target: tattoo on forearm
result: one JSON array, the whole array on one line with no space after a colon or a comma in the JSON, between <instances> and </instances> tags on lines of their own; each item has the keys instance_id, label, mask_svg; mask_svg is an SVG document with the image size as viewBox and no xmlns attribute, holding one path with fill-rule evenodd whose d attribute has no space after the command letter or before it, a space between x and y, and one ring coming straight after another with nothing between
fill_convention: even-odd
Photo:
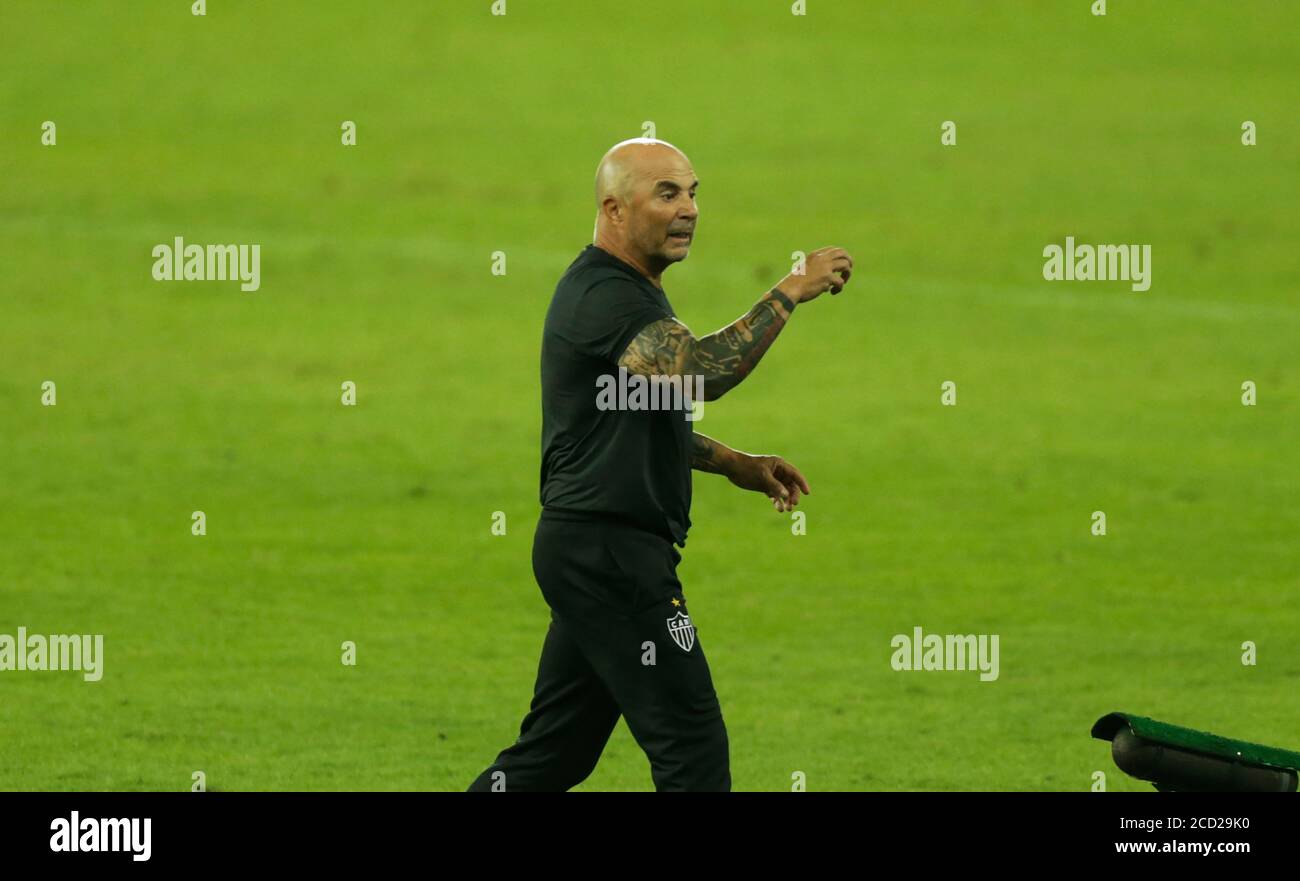
<instances>
[{"instance_id":1,"label":"tattoo on forearm","mask_svg":"<svg viewBox=\"0 0 1300 881\"><path fill-rule=\"evenodd\" d=\"M618 363L630 371L647 375L702 375L707 399L715 399L737 385L751 373L788 321L795 304L778 289L773 288L743 316L715 333L696 340L685 326L673 319L666 319L649 325L632 342Z\"/></svg>"},{"instance_id":2,"label":"tattoo on forearm","mask_svg":"<svg viewBox=\"0 0 1300 881\"><path fill-rule=\"evenodd\" d=\"M712 439L698 433L693 433L692 443L691 466L694 470L720 474L724 472L720 463L721 445Z\"/></svg>"}]
</instances>

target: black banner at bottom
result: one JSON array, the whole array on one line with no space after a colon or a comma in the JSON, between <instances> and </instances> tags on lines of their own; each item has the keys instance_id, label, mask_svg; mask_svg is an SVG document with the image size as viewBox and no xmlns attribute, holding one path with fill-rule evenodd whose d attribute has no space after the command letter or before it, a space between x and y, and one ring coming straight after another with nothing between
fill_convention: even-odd
<instances>
[{"instance_id":1,"label":"black banner at bottom","mask_svg":"<svg viewBox=\"0 0 1300 881\"><path fill-rule=\"evenodd\" d=\"M433 858L447 864L479 856L498 864L584 860L607 851L626 860L634 847L650 861L706 851L735 863L836 859L867 868L898 854L922 855L926 865L996 859L999 865L1107 857L1122 861L1137 856L1208 858L1218 865L1249 856L1285 857L1293 851L1300 813L1294 795L1147 794L878 793L718 794L666 800L639 794L506 798L449 793L0 793L0 856L7 867L23 863L171 867L314 866L337 869L399 859Z\"/></svg>"}]
</instances>

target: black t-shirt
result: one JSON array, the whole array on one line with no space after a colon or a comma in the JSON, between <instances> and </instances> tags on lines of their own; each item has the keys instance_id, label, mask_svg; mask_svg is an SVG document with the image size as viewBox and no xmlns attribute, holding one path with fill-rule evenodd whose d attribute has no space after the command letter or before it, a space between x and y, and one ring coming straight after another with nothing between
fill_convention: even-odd
<instances>
[{"instance_id":1,"label":"black t-shirt","mask_svg":"<svg viewBox=\"0 0 1300 881\"><path fill-rule=\"evenodd\" d=\"M675 315L663 292L631 266L594 245L588 245L567 270L557 286L545 319L541 357L542 419L541 503L545 509L628 521L684 545L688 528L691 493L690 452L693 430L682 409L601 409L597 393L619 382L618 360L634 337L649 324Z\"/></svg>"}]
</instances>

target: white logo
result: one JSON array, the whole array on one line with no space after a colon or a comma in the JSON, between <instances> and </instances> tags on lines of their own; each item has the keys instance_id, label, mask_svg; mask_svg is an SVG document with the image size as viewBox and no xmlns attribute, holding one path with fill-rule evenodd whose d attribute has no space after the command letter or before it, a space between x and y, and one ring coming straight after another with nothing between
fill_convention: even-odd
<instances>
[{"instance_id":1,"label":"white logo","mask_svg":"<svg viewBox=\"0 0 1300 881\"><path fill-rule=\"evenodd\" d=\"M923 634L921 626L915 626L911 639L905 634L897 634L891 640L891 647L896 650L891 658L891 667L897 671L929 671L938 670L953 671L980 670L980 681L993 681L999 678L999 634Z\"/></svg>"},{"instance_id":2,"label":"white logo","mask_svg":"<svg viewBox=\"0 0 1300 881\"><path fill-rule=\"evenodd\" d=\"M103 674L103 634L78 635L74 634L28 634L25 626L19 626L16 637L0 632L0 672L17 671L82 671L84 681L98 682Z\"/></svg>"},{"instance_id":3,"label":"white logo","mask_svg":"<svg viewBox=\"0 0 1300 881\"><path fill-rule=\"evenodd\" d=\"M679 610L676 615L666 621L669 633L675 643L685 651L690 652L695 642L695 629L690 620L689 616Z\"/></svg>"},{"instance_id":4,"label":"white logo","mask_svg":"<svg viewBox=\"0 0 1300 881\"><path fill-rule=\"evenodd\" d=\"M704 407L704 377L700 375L647 376L629 373L626 368L619 366L617 377L610 374L601 375L596 381L596 405L598 410L664 410L683 411L685 420L694 422L702 419Z\"/></svg>"},{"instance_id":5,"label":"white logo","mask_svg":"<svg viewBox=\"0 0 1300 881\"><path fill-rule=\"evenodd\" d=\"M1047 280L1118 280L1131 281L1131 290L1144 292L1150 289L1152 268L1151 245L1076 244L1073 236L1066 236L1065 247L1051 243L1043 248L1043 256L1047 258L1043 268L1043 277Z\"/></svg>"},{"instance_id":6,"label":"white logo","mask_svg":"<svg viewBox=\"0 0 1300 881\"><path fill-rule=\"evenodd\" d=\"M245 291L257 291L260 286L260 244L239 244L211 245L185 244L183 237L176 236L173 245L159 244L151 250L155 260L151 275L157 281L222 280L237 280L242 282L240 288Z\"/></svg>"},{"instance_id":7,"label":"white logo","mask_svg":"<svg viewBox=\"0 0 1300 881\"><path fill-rule=\"evenodd\" d=\"M49 824L53 834L50 840L50 849L54 852L130 852L134 861L149 861L151 854L151 818L81 818L78 811L72 811L70 818L56 818Z\"/></svg>"}]
</instances>

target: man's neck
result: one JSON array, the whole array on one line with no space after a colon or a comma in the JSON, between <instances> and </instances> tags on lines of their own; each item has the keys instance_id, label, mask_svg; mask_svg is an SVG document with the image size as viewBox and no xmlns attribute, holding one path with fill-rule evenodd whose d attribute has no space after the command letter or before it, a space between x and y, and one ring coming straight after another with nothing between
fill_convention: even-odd
<instances>
[{"instance_id":1,"label":"man's neck","mask_svg":"<svg viewBox=\"0 0 1300 881\"><path fill-rule=\"evenodd\" d=\"M663 268L653 269L621 247L604 237L598 237L593 245L631 266L662 291L661 277Z\"/></svg>"}]
</instances>

